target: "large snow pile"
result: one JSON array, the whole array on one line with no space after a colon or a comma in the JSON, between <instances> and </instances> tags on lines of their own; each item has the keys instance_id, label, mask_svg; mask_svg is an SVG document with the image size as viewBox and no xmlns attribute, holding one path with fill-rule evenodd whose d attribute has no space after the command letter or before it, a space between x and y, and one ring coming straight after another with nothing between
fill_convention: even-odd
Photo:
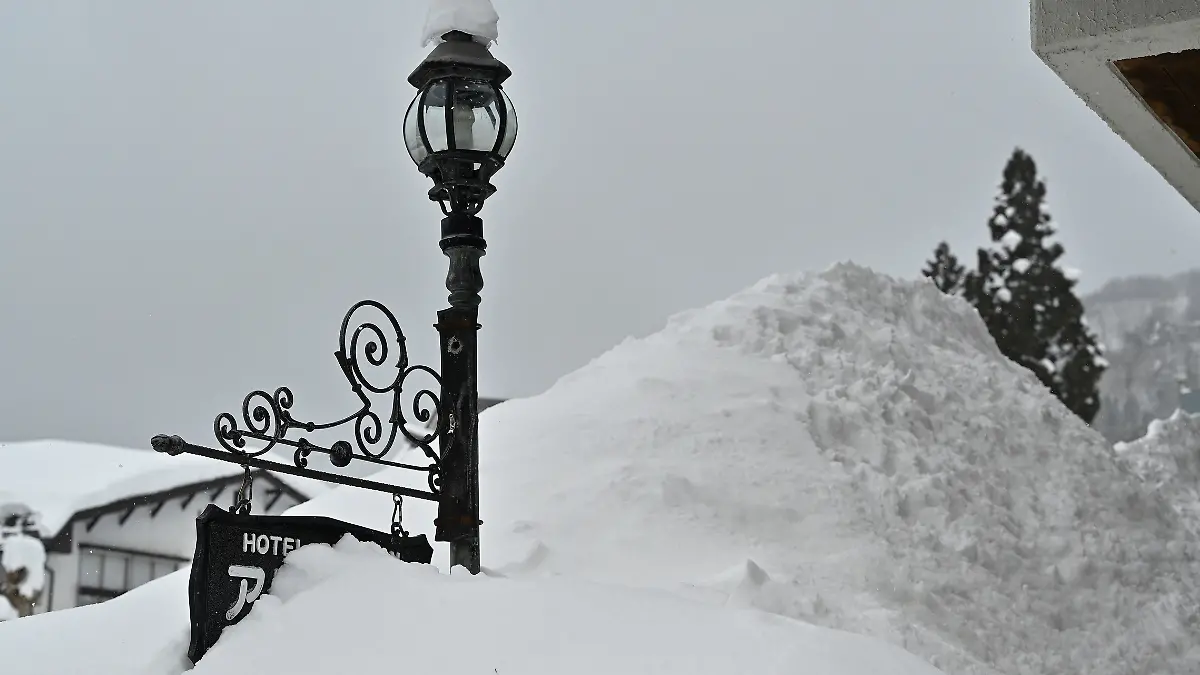
<instances>
[{"instance_id":1,"label":"large snow pile","mask_svg":"<svg viewBox=\"0 0 1200 675\"><path fill-rule=\"evenodd\" d=\"M1167 419L1151 421L1147 434L1137 441L1116 444L1115 449L1123 463L1134 473L1163 495L1181 514L1194 531L1200 532L1200 415L1178 411Z\"/></svg>"},{"instance_id":2,"label":"large snow pile","mask_svg":"<svg viewBox=\"0 0 1200 675\"><path fill-rule=\"evenodd\" d=\"M451 675L513 673L524 675L580 674L719 675L742 673L828 675L940 675L935 668L895 647L855 635L828 630L755 612L731 612L664 595L568 580L519 580L439 574L435 569L398 562L374 546L346 538L335 547L311 544L292 553L273 584L271 595L261 597L247 619L227 632L191 673L322 675L339 671L369 675L401 672L437 672ZM180 654L186 647L187 631L180 600L186 592L186 578L179 572L106 604L12 622L0 631L0 643L28 645L15 662L16 673L178 675L187 667ZM40 645L53 645L53 635L66 629L86 646L83 653L56 655L51 665L41 661Z\"/></svg>"},{"instance_id":3,"label":"large snow pile","mask_svg":"<svg viewBox=\"0 0 1200 675\"><path fill-rule=\"evenodd\" d=\"M1200 673L1195 580L1200 578L1195 536L1166 502L1120 464L1106 441L1072 415L1029 373L1004 360L972 308L922 282L900 282L845 263L820 274L771 277L723 302L675 317L661 333L624 343L536 397L499 404L480 418L485 566L510 579L461 584L433 576L394 581L421 601L453 607L458 593L506 607L516 624L553 632L532 651L584 649L579 640L556 646L552 576L600 583L595 597L625 597L612 586L643 586L726 608L747 607L881 638L926 658L951 675ZM105 605L11 623L58 636L34 662L86 657L103 664L111 644L126 644L98 624L119 625L118 607L137 608L155 622L138 647L156 650L170 642L179 652L186 629L183 582L169 577ZM293 648L315 661L335 658L335 647L320 657L292 621L369 627L377 593L352 594L352 579L381 582L347 566L334 607L298 592L221 640L246 646L218 662L228 666L270 635L277 659ZM318 513L385 530L393 507L388 496L339 488L292 509L294 513ZM379 590L396 608L387 621L414 639L414 653L431 632L452 633L445 614ZM488 631L507 631L508 614L470 624L458 643L495 650ZM742 649L699 630L689 644L708 660L722 649ZM428 504L405 504L409 528L427 527L435 514ZM0 628L0 651L29 635ZM533 611L501 589L526 588ZM171 582L177 607L156 610ZM752 613L724 615L723 621L764 621ZM643 657L630 660L651 668L659 652ZM385 652L403 644L365 641ZM721 672L753 672L758 661ZM140 672L106 666L91 673Z\"/></svg>"},{"instance_id":4,"label":"large snow pile","mask_svg":"<svg viewBox=\"0 0 1200 675\"><path fill-rule=\"evenodd\" d=\"M1195 583L1200 566L1192 562L1196 543L1168 507L1119 468L1106 441L1072 415L1029 373L1004 360L972 308L922 282L898 282L852 265L839 265L821 275L775 276L726 301L677 317L658 335L624 344L535 399L501 405L483 423L490 447L484 471L506 475L484 495L492 537L502 528L531 542L543 569L608 577L702 580L717 567L765 570L721 579L741 601L806 620L884 637L934 661L949 672L1058 673L1198 672Z\"/></svg>"}]
</instances>

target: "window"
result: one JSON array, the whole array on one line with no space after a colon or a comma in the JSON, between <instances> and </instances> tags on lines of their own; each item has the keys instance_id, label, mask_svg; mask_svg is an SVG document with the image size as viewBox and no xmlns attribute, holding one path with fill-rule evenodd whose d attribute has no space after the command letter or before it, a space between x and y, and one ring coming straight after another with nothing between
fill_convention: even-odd
<instances>
[{"instance_id":1,"label":"window","mask_svg":"<svg viewBox=\"0 0 1200 675\"><path fill-rule=\"evenodd\" d=\"M132 587L129 583L126 573L128 569L128 557L119 555L105 555L103 559L102 572L100 578L100 588L109 591L120 592Z\"/></svg>"},{"instance_id":2,"label":"window","mask_svg":"<svg viewBox=\"0 0 1200 675\"><path fill-rule=\"evenodd\" d=\"M85 553L81 554L80 585L82 586L99 587L102 569L103 559L101 555L94 553Z\"/></svg>"},{"instance_id":3,"label":"window","mask_svg":"<svg viewBox=\"0 0 1200 675\"><path fill-rule=\"evenodd\" d=\"M129 587L134 588L150 581L155 578L153 569L154 565L153 561L147 558L142 557L138 557L131 560L129 564Z\"/></svg>"},{"instance_id":4,"label":"window","mask_svg":"<svg viewBox=\"0 0 1200 675\"><path fill-rule=\"evenodd\" d=\"M77 605L95 604L113 598L141 585L182 568L187 561L178 558L92 545L82 544L80 548L80 569Z\"/></svg>"}]
</instances>

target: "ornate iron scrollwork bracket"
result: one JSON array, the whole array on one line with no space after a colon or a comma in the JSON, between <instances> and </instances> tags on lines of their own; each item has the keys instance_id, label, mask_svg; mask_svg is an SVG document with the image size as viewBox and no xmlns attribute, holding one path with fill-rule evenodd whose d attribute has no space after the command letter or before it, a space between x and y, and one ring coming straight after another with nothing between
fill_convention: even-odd
<instances>
[{"instance_id":1,"label":"ornate iron scrollwork bracket","mask_svg":"<svg viewBox=\"0 0 1200 675\"><path fill-rule=\"evenodd\" d=\"M261 390L249 393L242 402L241 425L236 415L226 412L215 417L214 430L219 449L190 444L178 436L157 435L151 440L154 450L175 456L185 453L276 472L431 501L441 500L442 459L434 445L444 435L453 434L448 415L441 414L441 375L427 366L409 364L403 331L393 313L377 301L366 300L353 305L341 324L339 348L334 354L344 376L362 405L354 412L333 422L321 423L298 420L290 413L295 399L291 390L282 386L271 394ZM427 491L309 468L309 459L313 453L324 454L334 467L343 468L356 461L425 473ZM430 376L438 384L439 392L426 388L418 390L411 399L411 420L406 416L402 397L407 379L418 372ZM290 432L312 433L352 427L353 439L342 438L324 447L303 436L288 438ZM427 463L405 463L387 459L402 438L402 444L421 450ZM353 325L355 314L369 308L384 316L384 322L362 321ZM291 448L292 465L271 459L281 448ZM376 398L390 399L388 413L381 415L374 407ZM435 424L415 433L409 423ZM247 441L257 441L262 447L250 447Z\"/></svg>"}]
</instances>

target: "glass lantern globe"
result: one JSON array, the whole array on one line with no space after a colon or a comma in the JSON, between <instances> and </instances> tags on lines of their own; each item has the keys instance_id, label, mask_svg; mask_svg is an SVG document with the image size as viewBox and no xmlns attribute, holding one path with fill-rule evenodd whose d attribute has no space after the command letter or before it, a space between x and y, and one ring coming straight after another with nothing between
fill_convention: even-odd
<instances>
[{"instance_id":1,"label":"glass lantern globe","mask_svg":"<svg viewBox=\"0 0 1200 675\"><path fill-rule=\"evenodd\" d=\"M432 158L456 159L491 165L489 175L499 169L513 148L517 133L517 118L511 101L501 87L490 82L451 77L431 81L414 98L406 114L404 133L407 149L414 162L420 167Z\"/></svg>"},{"instance_id":2,"label":"glass lantern globe","mask_svg":"<svg viewBox=\"0 0 1200 675\"><path fill-rule=\"evenodd\" d=\"M403 131L407 150L420 171L434 181L428 197L440 204L445 214L473 216L479 212L485 200L497 190L489 181L503 166L514 145L517 133L517 119L511 102L501 86L511 74L509 68L490 54L487 46L462 31L451 31L442 36L443 40L410 75L408 80L418 92L407 111Z\"/></svg>"}]
</instances>

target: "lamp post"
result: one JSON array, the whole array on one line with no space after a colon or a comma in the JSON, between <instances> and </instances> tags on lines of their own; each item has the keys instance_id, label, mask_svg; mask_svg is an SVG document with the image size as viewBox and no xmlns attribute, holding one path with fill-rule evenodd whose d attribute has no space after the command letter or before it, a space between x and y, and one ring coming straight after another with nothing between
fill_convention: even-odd
<instances>
[{"instance_id":1,"label":"lamp post","mask_svg":"<svg viewBox=\"0 0 1200 675\"><path fill-rule=\"evenodd\" d=\"M486 249L482 220L478 215L486 199L496 191L489 180L502 167L516 140L517 120L512 104L501 86L512 72L469 34L452 30L408 78L418 92L407 112L403 130L408 152L420 171L434 181L428 197L440 204L443 214L440 247L449 260L446 282L450 307L437 313L441 360L441 406L446 432L440 436L442 478L438 514L435 524L435 540L451 543L450 566L461 565L474 575L480 571L479 476L477 346L479 294L484 284L479 262Z\"/></svg>"},{"instance_id":2,"label":"lamp post","mask_svg":"<svg viewBox=\"0 0 1200 675\"><path fill-rule=\"evenodd\" d=\"M176 435L159 434L150 441L155 450L171 455L190 454L243 466L244 476L231 510L241 527L271 527L300 533L297 540L312 541L314 524L252 516L252 468L391 494L394 504L390 535L323 518L321 528L334 534L354 531L373 541L387 540L387 550L407 561L429 563L433 553L424 534L411 536L401 522L404 497L439 502L434 539L450 543L450 562L476 574L480 571L479 464L477 356L478 309L483 281L479 265L486 247L479 211L495 190L490 181L515 145L517 118L502 85L512 72L466 32L450 31L408 79L419 90L403 121L406 146L418 169L434 181L428 196L443 209L440 247L449 260L446 282L450 306L438 313L441 372L409 362L404 334L396 318L384 305L370 299L354 304L342 321L335 358L359 405L351 413L324 423L292 413L296 398L289 387L253 391L243 399L240 414L221 412L213 422L218 449L191 443ZM425 474L427 490L313 467L308 464L313 455L324 455L335 470L359 463ZM198 659L221 627L198 628L208 604L193 604L193 645L188 652ZM210 552L237 549L226 531L219 545L198 538L196 567L208 570ZM207 601L209 591L224 593L231 587L211 584L193 574L192 598ZM436 378L440 391L405 389L410 376L422 374ZM198 531L208 532L227 516L206 510L198 520ZM407 390L416 422L437 424L414 432L401 398ZM407 444L426 460L391 457L392 451ZM337 435L332 443L310 439L309 434ZM359 318L369 312L375 320Z\"/></svg>"}]
</instances>

